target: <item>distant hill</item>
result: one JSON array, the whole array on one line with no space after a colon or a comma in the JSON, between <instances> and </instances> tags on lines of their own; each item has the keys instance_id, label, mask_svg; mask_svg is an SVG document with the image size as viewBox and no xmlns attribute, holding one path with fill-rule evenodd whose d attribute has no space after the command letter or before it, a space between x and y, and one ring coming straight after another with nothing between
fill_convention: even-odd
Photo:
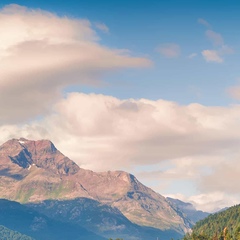
<instances>
[{"instance_id":1,"label":"distant hill","mask_svg":"<svg viewBox=\"0 0 240 240\"><path fill-rule=\"evenodd\" d=\"M209 215L208 217L196 223L197 224L193 227L193 231L191 235L192 236L185 236L185 239L200 239L205 240L203 239L225 240L239 240L240 238L240 205L235 206L231 207L224 211Z\"/></svg>"},{"instance_id":2,"label":"distant hill","mask_svg":"<svg viewBox=\"0 0 240 240\"><path fill-rule=\"evenodd\" d=\"M181 235L172 230L160 231L162 230L154 228L148 227L140 226L129 221L118 209L91 199L85 198L79 198L72 200L46 200L40 203L29 203L25 205L47 216L52 219L58 220L59 219L63 219L62 221L82 227L99 235L103 236L107 238L120 238L126 240L146 240L144 239L154 240L161 237L161 239L179 238Z\"/></svg>"},{"instance_id":3,"label":"distant hill","mask_svg":"<svg viewBox=\"0 0 240 240\"><path fill-rule=\"evenodd\" d=\"M66 240L70 239L77 240L106 240L106 239L91 232L80 226L77 226L74 224L63 222L62 223L61 219L57 220L51 219L43 214L41 214L28 207L22 205L16 202L11 201L3 199L0 199L0 224L8 228L22 233L32 237L37 240ZM1 240L4 239L5 238L0 238Z\"/></svg>"},{"instance_id":4,"label":"distant hill","mask_svg":"<svg viewBox=\"0 0 240 240\"><path fill-rule=\"evenodd\" d=\"M20 233L7 228L1 225L0 226L0 239L9 240L34 240L34 239L28 236L24 235Z\"/></svg>"},{"instance_id":5,"label":"distant hill","mask_svg":"<svg viewBox=\"0 0 240 240\"><path fill-rule=\"evenodd\" d=\"M195 223L207 217L210 213L201 211L196 209L193 205L194 204L184 202L178 199L175 199L167 197L167 200L171 203L173 207L176 207L176 210L180 210L184 215L184 217L188 218L191 222L192 226L196 224Z\"/></svg>"}]
</instances>

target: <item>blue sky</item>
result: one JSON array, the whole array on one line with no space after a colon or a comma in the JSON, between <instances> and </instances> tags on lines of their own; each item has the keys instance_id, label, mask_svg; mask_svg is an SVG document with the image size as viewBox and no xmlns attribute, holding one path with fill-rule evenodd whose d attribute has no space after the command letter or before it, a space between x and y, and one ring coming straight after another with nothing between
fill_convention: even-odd
<instances>
[{"instance_id":1,"label":"blue sky","mask_svg":"<svg viewBox=\"0 0 240 240\"><path fill-rule=\"evenodd\" d=\"M121 98L128 98L130 97L139 98L143 97L153 99L162 98L179 102L184 104L192 102L200 102L207 105L225 105L233 102L226 94L225 89L230 85L235 85L238 78L238 64L236 64L237 59L235 55L227 56L227 61L222 64L206 63L201 56L201 50L212 48L211 43L205 35L206 27L198 23L199 18L205 19L211 26L210 28L222 35L226 43L233 47L237 52L239 49L239 42L236 37L240 33L237 26L240 19L235 1L221 1L209 3L209 1L127 1L102 1L97 3L94 1L82 1L75 7L70 7L71 4L64 5L64 9L74 16L87 18L93 21L98 21L103 22L110 28L110 34L101 35L103 44L111 47L126 48L141 56L146 56L153 60L154 64L153 68L142 71L132 72L115 76L120 81L125 81L129 82L133 85L134 91L127 88L115 88L115 86L111 86L107 89L97 89L93 91L114 95ZM165 43L173 43L178 44L181 48L181 55L176 59L167 59L159 55L155 50L159 45ZM187 57L193 53L198 53L197 57L191 60ZM90 88L84 91L92 91ZM56 11L61 12L58 8Z\"/></svg>"},{"instance_id":2,"label":"blue sky","mask_svg":"<svg viewBox=\"0 0 240 240\"><path fill-rule=\"evenodd\" d=\"M106 24L109 29L109 33L98 33L101 39L101 43L109 47L129 49L136 55L150 58L155 65L149 69L125 72L112 76L106 77L106 79L109 83L109 87L95 88L84 87L81 91L88 92L93 92L108 94L121 98L143 98L157 99L161 98L176 101L183 104L187 104L193 102L199 102L206 105L226 105L234 102L226 93L226 88L232 85L236 85L239 77L237 60L238 62L239 41L238 37L240 33L238 26L240 19L238 12L238 3L234 1L186 1L117 1L49 1L45 2L41 1L16 1L15 3L26 6L35 8L39 8L53 12L60 15L65 15L71 17L88 19L93 22L100 22ZM225 44L229 46L234 50L234 54L227 55L224 63L220 64L206 62L201 55L201 51L205 49L215 49L210 40L206 37L205 33L207 29L204 25L197 23L200 18L208 22L211 30L222 35ZM159 54L156 50L160 44L173 43L178 45L181 49L181 55L173 59L167 59ZM116 82L127 82L128 87L120 86L120 83L116 88ZM187 57L194 53L199 54L191 60ZM8 1L1 1L2 6L11 3Z\"/></svg>"},{"instance_id":3,"label":"blue sky","mask_svg":"<svg viewBox=\"0 0 240 240\"><path fill-rule=\"evenodd\" d=\"M238 163L240 135L239 115L240 85L239 60L240 41L240 24L239 3L233 0L217 1L155 1L151 0L127 1L86 1L18 1L12 2L3 0L0 4L0 31L6 33L0 37L0 60L3 67L0 71L0 107L2 111L0 117L1 143L12 137L24 137L33 139L46 138L52 140L61 151L73 159L82 167L98 171L120 169L134 173L143 182L162 194L180 198L192 202L199 208L211 211L217 206L222 207L240 202L239 183L240 168L234 168Z\"/></svg>"}]
</instances>

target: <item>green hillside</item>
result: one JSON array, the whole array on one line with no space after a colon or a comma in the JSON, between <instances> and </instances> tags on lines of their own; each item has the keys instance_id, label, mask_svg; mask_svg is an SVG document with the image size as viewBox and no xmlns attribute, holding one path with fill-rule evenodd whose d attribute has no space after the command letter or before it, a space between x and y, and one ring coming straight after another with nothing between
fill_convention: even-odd
<instances>
[{"instance_id":1,"label":"green hillside","mask_svg":"<svg viewBox=\"0 0 240 240\"><path fill-rule=\"evenodd\" d=\"M240 205L235 206L231 207L230 208L222 212L217 213L212 215L210 215L206 218L196 223L196 225L194 226L192 234L189 234L184 237L184 240L192 239L193 240L206 240L240 240Z\"/></svg>"},{"instance_id":2,"label":"green hillside","mask_svg":"<svg viewBox=\"0 0 240 240\"><path fill-rule=\"evenodd\" d=\"M1 225L0 226L0 239L9 240L35 240L32 238L15 231L9 229Z\"/></svg>"}]
</instances>

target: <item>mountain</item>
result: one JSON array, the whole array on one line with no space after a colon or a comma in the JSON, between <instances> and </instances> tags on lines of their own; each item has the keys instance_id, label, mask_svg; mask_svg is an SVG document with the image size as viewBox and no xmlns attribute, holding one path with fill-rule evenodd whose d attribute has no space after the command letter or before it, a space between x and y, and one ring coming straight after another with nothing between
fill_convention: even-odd
<instances>
[{"instance_id":1,"label":"mountain","mask_svg":"<svg viewBox=\"0 0 240 240\"><path fill-rule=\"evenodd\" d=\"M167 199L173 207L175 207L177 211L179 211L183 213L185 217L189 219L191 222L193 227L195 224L195 223L207 217L210 213L204 212L196 209L191 203L187 203L182 201L178 199L175 199L167 197Z\"/></svg>"},{"instance_id":2,"label":"mountain","mask_svg":"<svg viewBox=\"0 0 240 240\"><path fill-rule=\"evenodd\" d=\"M229 240L239 240L240 238L240 205L239 205L228 208L227 210L214 214L209 215L208 217L196 223L196 224L193 228L192 234L191 235L187 235L186 234L185 239L209 239L222 240L220 239Z\"/></svg>"},{"instance_id":3,"label":"mountain","mask_svg":"<svg viewBox=\"0 0 240 240\"><path fill-rule=\"evenodd\" d=\"M45 140L34 141L21 138L9 140L0 147L0 197L22 203L34 202L33 203L51 199L54 200L69 200L79 198L86 198L91 199L118 209L127 219L135 224L164 231L174 231L179 234L183 234L189 230L191 223L170 204L166 198L140 183L133 175L122 171L94 172L89 170L82 169L75 163L58 151L51 141Z\"/></svg>"},{"instance_id":4,"label":"mountain","mask_svg":"<svg viewBox=\"0 0 240 240\"><path fill-rule=\"evenodd\" d=\"M1 225L0 226L0 239L9 240L34 240L34 239L28 236L24 235L20 233L9 229Z\"/></svg>"},{"instance_id":5,"label":"mountain","mask_svg":"<svg viewBox=\"0 0 240 240\"><path fill-rule=\"evenodd\" d=\"M54 220L26 206L24 206L19 203L3 199L0 199L0 224L15 231L17 231L32 237L38 240L64 240L68 239L81 240L93 240L97 239L102 240L106 240L106 239L91 232L82 227L72 224L64 222L58 220Z\"/></svg>"},{"instance_id":6,"label":"mountain","mask_svg":"<svg viewBox=\"0 0 240 240\"><path fill-rule=\"evenodd\" d=\"M85 198L79 198L71 200L46 200L40 203L29 203L25 205L55 220L60 219L64 219L64 223L65 222L71 223L85 228L90 231L92 231L107 238L119 238L131 240L140 239L157 239L160 235L162 239L169 239L172 237L177 238L181 237L181 235L172 230L166 231L161 231L161 230L148 227L144 227L134 224L125 217L118 209L91 199Z\"/></svg>"}]
</instances>

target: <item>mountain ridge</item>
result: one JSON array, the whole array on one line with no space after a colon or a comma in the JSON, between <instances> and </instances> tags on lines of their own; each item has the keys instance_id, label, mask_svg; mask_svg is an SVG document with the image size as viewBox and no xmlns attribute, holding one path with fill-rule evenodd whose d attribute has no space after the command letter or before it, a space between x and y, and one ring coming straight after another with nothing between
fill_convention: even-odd
<instances>
[{"instance_id":1,"label":"mountain ridge","mask_svg":"<svg viewBox=\"0 0 240 240\"><path fill-rule=\"evenodd\" d=\"M133 175L122 171L95 172L83 169L56 149L53 143L48 140L42 140L34 141L22 138L10 140L0 146L0 197L24 203L31 202L39 202L50 199L68 200L83 197L95 200L119 209L131 222L143 226L156 228L162 230L173 230L183 235L190 227L190 223L180 215L169 203L166 198L140 183Z\"/></svg>"},{"instance_id":2,"label":"mountain ridge","mask_svg":"<svg viewBox=\"0 0 240 240\"><path fill-rule=\"evenodd\" d=\"M88 230L81 226L77 226L74 224L63 222L59 219L53 219L32 209L17 202L11 201L4 199L0 199L0 224L15 231L17 231L32 237L37 240L64 240L68 239L83 240L93 240L98 239L105 240L107 239Z\"/></svg>"},{"instance_id":3,"label":"mountain ridge","mask_svg":"<svg viewBox=\"0 0 240 240\"><path fill-rule=\"evenodd\" d=\"M174 199L174 198L167 197L166 199L175 207L176 207L176 209L181 211L185 216L186 217L191 221L191 226L194 226L198 221L203 219L207 217L210 213L201 211L196 209L193 205L194 204L184 202L178 199Z\"/></svg>"},{"instance_id":4,"label":"mountain ridge","mask_svg":"<svg viewBox=\"0 0 240 240\"><path fill-rule=\"evenodd\" d=\"M155 239L160 236L164 239L168 239L171 237L179 238L181 235L174 231L161 231L161 230L148 227L143 227L133 223L126 218L118 209L91 199L85 198L79 198L71 200L46 200L40 203L29 203L25 205L30 208L56 220L60 218L67 222L71 224L73 223L97 234L103 236L107 238L119 238L131 240L136 240Z\"/></svg>"}]
</instances>

